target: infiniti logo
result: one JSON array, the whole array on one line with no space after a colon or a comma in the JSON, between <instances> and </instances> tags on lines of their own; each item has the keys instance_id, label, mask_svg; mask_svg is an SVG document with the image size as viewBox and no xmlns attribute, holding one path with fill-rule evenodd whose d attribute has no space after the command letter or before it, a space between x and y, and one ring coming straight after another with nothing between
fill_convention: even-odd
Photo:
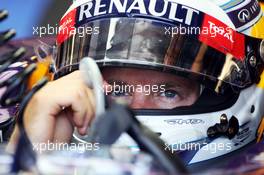
<instances>
[{"instance_id":1,"label":"infiniti logo","mask_svg":"<svg viewBox=\"0 0 264 175\"><path fill-rule=\"evenodd\" d=\"M245 22L250 20L251 16L250 12L248 11L250 10L244 9L242 10L238 13L238 17L239 21L245 23Z\"/></svg>"},{"instance_id":2,"label":"infiniti logo","mask_svg":"<svg viewBox=\"0 0 264 175\"><path fill-rule=\"evenodd\" d=\"M237 9L238 8L236 8L228 13L228 15L231 19L238 31L241 31L252 26L253 25L262 17L262 13L261 8L257 0L249 0L241 7ZM244 1L246 2L245 0Z\"/></svg>"}]
</instances>

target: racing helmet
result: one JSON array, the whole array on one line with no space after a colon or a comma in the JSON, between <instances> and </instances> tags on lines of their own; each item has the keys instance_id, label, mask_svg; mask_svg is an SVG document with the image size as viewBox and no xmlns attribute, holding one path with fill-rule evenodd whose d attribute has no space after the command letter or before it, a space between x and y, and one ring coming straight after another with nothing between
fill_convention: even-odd
<instances>
[{"instance_id":1,"label":"racing helmet","mask_svg":"<svg viewBox=\"0 0 264 175\"><path fill-rule=\"evenodd\" d=\"M259 13L254 19L254 24L263 19L259 4L255 1L250 0L244 1L229 1L230 5L220 3L220 1L204 0L194 1L188 0L80 0L73 3L60 21L59 33L57 37L56 76L58 78L78 69L78 65L82 58L87 56L93 58L102 70L106 67L121 68L132 68L159 71L187 78L201 84L201 93L195 103L189 106L182 106L171 109L139 109L135 110L136 117L144 124L159 134L166 143L165 149L178 152L186 164L192 164L226 155L246 146L257 139L257 132L264 114L264 80L261 74L263 70L264 48L263 35L257 32L261 27L254 27L253 23L242 14L246 21L238 25L234 15L246 7L250 8L249 3L254 4L255 13ZM120 139L118 143L127 145L133 149L137 146L124 135ZM248 22L252 24L250 29L246 27Z\"/></svg>"}]
</instances>

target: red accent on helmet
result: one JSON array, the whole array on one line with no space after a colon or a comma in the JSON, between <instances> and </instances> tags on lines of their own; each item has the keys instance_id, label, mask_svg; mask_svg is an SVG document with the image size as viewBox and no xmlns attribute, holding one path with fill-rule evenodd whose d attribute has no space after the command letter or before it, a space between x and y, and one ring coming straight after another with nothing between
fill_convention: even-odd
<instances>
[{"instance_id":1,"label":"red accent on helmet","mask_svg":"<svg viewBox=\"0 0 264 175\"><path fill-rule=\"evenodd\" d=\"M202 28L199 38L200 41L205 43L210 46L226 54L228 53L233 55L236 59L243 60L245 57L245 40L244 35L238 33L228 26L215 18L211 16L205 14L201 30Z\"/></svg>"},{"instance_id":2,"label":"red accent on helmet","mask_svg":"<svg viewBox=\"0 0 264 175\"><path fill-rule=\"evenodd\" d=\"M70 12L65 16L64 16L60 22L59 32L57 38L57 43L60 44L63 42L75 33L76 14L77 10L78 9L74 9Z\"/></svg>"}]
</instances>

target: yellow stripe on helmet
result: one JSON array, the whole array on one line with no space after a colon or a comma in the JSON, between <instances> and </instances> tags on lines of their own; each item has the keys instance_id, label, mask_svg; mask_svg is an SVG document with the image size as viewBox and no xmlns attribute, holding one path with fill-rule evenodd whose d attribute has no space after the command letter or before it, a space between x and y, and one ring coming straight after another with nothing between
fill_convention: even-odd
<instances>
[{"instance_id":1,"label":"yellow stripe on helmet","mask_svg":"<svg viewBox=\"0 0 264 175\"><path fill-rule=\"evenodd\" d=\"M259 21L251 28L251 36L253 37L260 38L264 38L264 15L263 15ZM264 3L260 3L261 8L264 14L264 4Z\"/></svg>"},{"instance_id":2,"label":"yellow stripe on helmet","mask_svg":"<svg viewBox=\"0 0 264 175\"><path fill-rule=\"evenodd\" d=\"M261 79L257 86L260 88L264 89L264 70L261 76Z\"/></svg>"}]
</instances>

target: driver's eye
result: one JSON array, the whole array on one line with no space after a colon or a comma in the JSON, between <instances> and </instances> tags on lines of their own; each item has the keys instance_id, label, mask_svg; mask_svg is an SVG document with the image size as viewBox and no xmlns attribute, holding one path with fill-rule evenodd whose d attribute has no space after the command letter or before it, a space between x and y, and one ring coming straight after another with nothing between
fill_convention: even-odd
<instances>
[{"instance_id":1,"label":"driver's eye","mask_svg":"<svg viewBox=\"0 0 264 175\"><path fill-rule=\"evenodd\" d=\"M114 97L121 97L127 96L131 95L127 92L123 91L119 91L113 90L112 92L107 95L110 95Z\"/></svg>"},{"instance_id":2,"label":"driver's eye","mask_svg":"<svg viewBox=\"0 0 264 175\"><path fill-rule=\"evenodd\" d=\"M178 97L179 95L177 91L173 90L167 90L159 94L161 97L172 98Z\"/></svg>"}]
</instances>

